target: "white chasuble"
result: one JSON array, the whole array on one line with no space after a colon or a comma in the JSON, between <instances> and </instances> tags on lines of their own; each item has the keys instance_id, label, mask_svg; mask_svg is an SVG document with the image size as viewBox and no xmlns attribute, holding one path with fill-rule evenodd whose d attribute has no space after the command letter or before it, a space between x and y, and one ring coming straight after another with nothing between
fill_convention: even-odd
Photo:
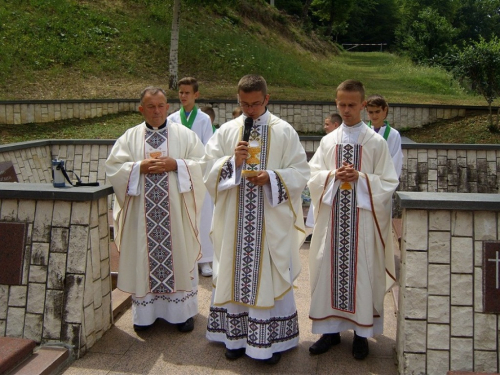
<instances>
[{"instance_id":1,"label":"white chasuble","mask_svg":"<svg viewBox=\"0 0 500 375\"><path fill-rule=\"evenodd\" d=\"M179 124L168 122L166 127L158 129L148 129L144 123L130 129L116 141L106 163L107 177L113 186L115 193L113 212L115 228L115 241L120 252L118 288L139 297L144 297L149 294L158 295L166 294L172 296L178 292L190 294L194 289L192 272L200 255L199 230L200 211L206 191L202 179L202 167L203 147L196 134ZM146 158L169 155L177 161L177 171L159 174L139 174L140 162Z\"/></svg>"},{"instance_id":2,"label":"white chasuble","mask_svg":"<svg viewBox=\"0 0 500 375\"><path fill-rule=\"evenodd\" d=\"M301 206L301 194L309 174L306 156L296 132L289 124L267 112L254 122L249 139L249 157L241 167L235 168L234 149L242 138L245 116L241 116L221 126L205 146L207 169L205 175L205 183L215 203L212 237L214 245L214 258L213 293L207 332L207 339L226 343L226 347L232 349L246 347L246 354L254 358L268 359L273 352L285 350L298 344L298 321L292 286L300 271L299 248L305 237ZM244 175L266 170L271 178L267 186L257 186L248 181Z\"/></svg>"},{"instance_id":3,"label":"white chasuble","mask_svg":"<svg viewBox=\"0 0 500 375\"><path fill-rule=\"evenodd\" d=\"M374 321L383 314L383 301L386 291L394 281L394 258L392 245L391 198L398 182L386 141L362 123L353 127L342 126L322 139L320 146L310 162L312 176L309 185L315 216L315 225L310 249L311 297L310 317L313 321L313 333L333 333L354 328L359 335L369 337L381 331ZM335 180L335 173L345 160L360 172L357 181L344 183Z\"/></svg>"}]
</instances>

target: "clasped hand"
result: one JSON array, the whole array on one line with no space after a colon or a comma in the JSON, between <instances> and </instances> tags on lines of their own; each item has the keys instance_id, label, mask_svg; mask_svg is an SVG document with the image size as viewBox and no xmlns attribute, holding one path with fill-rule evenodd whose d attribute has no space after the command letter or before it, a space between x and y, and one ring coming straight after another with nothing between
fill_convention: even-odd
<instances>
[{"instance_id":1,"label":"clasped hand","mask_svg":"<svg viewBox=\"0 0 500 375\"><path fill-rule=\"evenodd\" d=\"M142 174L158 174L177 170L177 164L176 160L170 157L158 157L160 158L146 159L141 162L140 170Z\"/></svg>"},{"instance_id":2,"label":"clasped hand","mask_svg":"<svg viewBox=\"0 0 500 375\"><path fill-rule=\"evenodd\" d=\"M354 169L353 165L348 163L344 161L342 167L338 168L335 174L335 178L343 182L350 182L357 181L359 177L359 172L355 169Z\"/></svg>"}]
</instances>

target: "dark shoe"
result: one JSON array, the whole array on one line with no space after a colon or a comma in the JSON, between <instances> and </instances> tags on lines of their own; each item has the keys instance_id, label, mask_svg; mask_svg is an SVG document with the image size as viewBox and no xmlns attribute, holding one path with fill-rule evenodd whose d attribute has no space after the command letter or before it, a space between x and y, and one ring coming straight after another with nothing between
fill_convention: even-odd
<instances>
[{"instance_id":1,"label":"dark shoe","mask_svg":"<svg viewBox=\"0 0 500 375\"><path fill-rule=\"evenodd\" d=\"M262 362L268 364L273 365L277 364L280 361L281 357L281 353L279 352L275 352L277 353L273 353L272 357L264 360L262 360Z\"/></svg>"},{"instance_id":2,"label":"dark shoe","mask_svg":"<svg viewBox=\"0 0 500 375\"><path fill-rule=\"evenodd\" d=\"M245 355L245 348L241 348L239 349L226 349L225 356L226 358L230 360L234 360L239 358Z\"/></svg>"},{"instance_id":3,"label":"dark shoe","mask_svg":"<svg viewBox=\"0 0 500 375\"><path fill-rule=\"evenodd\" d=\"M355 359L360 360L362 360L367 357L369 353L369 349L368 342L367 338L359 336L355 333L353 342L352 353Z\"/></svg>"},{"instance_id":4,"label":"dark shoe","mask_svg":"<svg viewBox=\"0 0 500 375\"><path fill-rule=\"evenodd\" d=\"M133 327L135 332L140 332L145 331L152 327L153 324L149 325L135 325L134 323Z\"/></svg>"},{"instance_id":5,"label":"dark shoe","mask_svg":"<svg viewBox=\"0 0 500 375\"><path fill-rule=\"evenodd\" d=\"M194 328L194 319L191 317L183 323L177 324L177 328L179 331L184 333L192 331Z\"/></svg>"},{"instance_id":6,"label":"dark shoe","mask_svg":"<svg viewBox=\"0 0 500 375\"><path fill-rule=\"evenodd\" d=\"M315 355L320 354L322 354L328 351L331 347L340 343L341 342L341 338L340 333L334 333L332 334L323 334L320 339L313 344L309 349L310 353Z\"/></svg>"},{"instance_id":7,"label":"dark shoe","mask_svg":"<svg viewBox=\"0 0 500 375\"><path fill-rule=\"evenodd\" d=\"M305 238L305 242L307 243L311 242L312 238L312 234L310 234Z\"/></svg>"}]
</instances>

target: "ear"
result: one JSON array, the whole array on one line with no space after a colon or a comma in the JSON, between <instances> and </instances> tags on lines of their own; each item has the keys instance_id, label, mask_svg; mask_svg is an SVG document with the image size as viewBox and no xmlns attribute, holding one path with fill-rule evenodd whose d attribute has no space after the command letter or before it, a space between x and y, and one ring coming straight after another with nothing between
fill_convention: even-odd
<instances>
[{"instance_id":1,"label":"ear","mask_svg":"<svg viewBox=\"0 0 500 375\"><path fill-rule=\"evenodd\" d=\"M199 91L198 91L194 93L194 96L195 100L198 99L199 95L200 95Z\"/></svg>"},{"instance_id":2,"label":"ear","mask_svg":"<svg viewBox=\"0 0 500 375\"><path fill-rule=\"evenodd\" d=\"M141 104L138 108L138 110L142 113L144 113L144 108Z\"/></svg>"}]
</instances>

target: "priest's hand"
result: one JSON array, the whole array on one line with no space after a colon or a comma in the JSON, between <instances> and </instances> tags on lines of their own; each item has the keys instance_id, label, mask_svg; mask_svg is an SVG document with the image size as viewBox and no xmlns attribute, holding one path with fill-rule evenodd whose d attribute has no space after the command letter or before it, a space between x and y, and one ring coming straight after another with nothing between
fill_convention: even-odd
<instances>
[{"instance_id":1,"label":"priest's hand","mask_svg":"<svg viewBox=\"0 0 500 375\"><path fill-rule=\"evenodd\" d=\"M249 156L248 149L248 142L244 141L240 141L237 145L235 149L235 155L234 153L235 163L236 167L240 167L243 163L248 157Z\"/></svg>"},{"instance_id":2,"label":"priest's hand","mask_svg":"<svg viewBox=\"0 0 500 375\"><path fill-rule=\"evenodd\" d=\"M344 182L350 182L357 181L359 177L359 173L360 172L355 169L354 169L353 165L348 163L344 161L342 167L341 167L336 171L335 175L335 179Z\"/></svg>"},{"instance_id":3,"label":"priest's hand","mask_svg":"<svg viewBox=\"0 0 500 375\"><path fill-rule=\"evenodd\" d=\"M140 168L140 172L144 174L158 174L177 170L177 164L176 160L170 157L159 157L161 158L148 159L142 160Z\"/></svg>"},{"instance_id":4,"label":"priest's hand","mask_svg":"<svg viewBox=\"0 0 500 375\"><path fill-rule=\"evenodd\" d=\"M268 184L270 181L269 175L267 171L263 170L264 171L260 171L258 175L253 177L246 177L247 180L255 185L260 186L262 186Z\"/></svg>"}]
</instances>

